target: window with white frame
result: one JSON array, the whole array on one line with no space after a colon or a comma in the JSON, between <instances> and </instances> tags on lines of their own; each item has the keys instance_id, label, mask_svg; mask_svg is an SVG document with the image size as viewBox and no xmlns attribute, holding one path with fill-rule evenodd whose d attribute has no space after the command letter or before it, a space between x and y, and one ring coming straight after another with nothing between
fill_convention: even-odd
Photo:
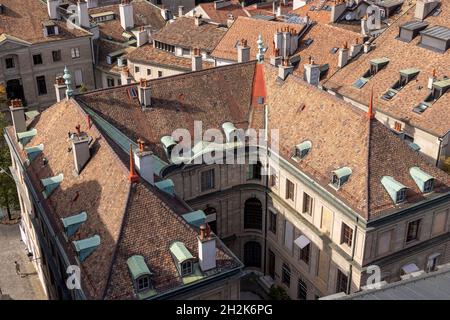
<instances>
[{"instance_id":1,"label":"window with white frame","mask_svg":"<svg viewBox=\"0 0 450 320\"><path fill-rule=\"evenodd\" d=\"M79 48L72 48L71 51L71 55L72 59L76 59L80 57L80 53Z\"/></svg>"},{"instance_id":2,"label":"window with white frame","mask_svg":"<svg viewBox=\"0 0 450 320\"><path fill-rule=\"evenodd\" d=\"M193 271L192 261L188 260L190 261L186 261L181 264L181 272L182 276L188 275L192 273Z\"/></svg>"},{"instance_id":3,"label":"window with white frame","mask_svg":"<svg viewBox=\"0 0 450 320\"><path fill-rule=\"evenodd\" d=\"M139 278L138 277L137 284L137 289L138 291L142 291L146 290L150 288L150 284L149 277L147 276L143 276Z\"/></svg>"}]
</instances>

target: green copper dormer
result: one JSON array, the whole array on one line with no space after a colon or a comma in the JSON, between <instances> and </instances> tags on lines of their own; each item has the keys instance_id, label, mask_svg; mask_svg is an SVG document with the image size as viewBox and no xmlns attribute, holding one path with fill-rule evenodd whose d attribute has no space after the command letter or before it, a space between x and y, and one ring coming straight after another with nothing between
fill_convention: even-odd
<instances>
[{"instance_id":1,"label":"green copper dormer","mask_svg":"<svg viewBox=\"0 0 450 320\"><path fill-rule=\"evenodd\" d=\"M169 248L175 263L178 271L181 277L183 277L192 274L194 270L194 258L183 243L179 241L176 241L171 244Z\"/></svg>"},{"instance_id":2,"label":"green copper dormer","mask_svg":"<svg viewBox=\"0 0 450 320\"><path fill-rule=\"evenodd\" d=\"M309 152L312 146L312 145L311 141L307 140L306 140L301 143L295 146L294 153L293 157L292 158L297 161L304 158Z\"/></svg>"},{"instance_id":3,"label":"green copper dormer","mask_svg":"<svg viewBox=\"0 0 450 320\"><path fill-rule=\"evenodd\" d=\"M199 210L184 214L181 216L191 225L198 227L205 223L206 215L203 210Z\"/></svg>"},{"instance_id":4,"label":"green copper dormer","mask_svg":"<svg viewBox=\"0 0 450 320\"><path fill-rule=\"evenodd\" d=\"M381 178L381 182L387 192L395 204L398 204L405 201L406 199L406 193L407 187L390 176L384 176Z\"/></svg>"},{"instance_id":5,"label":"green copper dormer","mask_svg":"<svg viewBox=\"0 0 450 320\"><path fill-rule=\"evenodd\" d=\"M172 136L163 136L161 139L161 143L162 143L168 159L171 160L171 154L172 150L177 144Z\"/></svg>"},{"instance_id":6,"label":"green copper dormer","mask_svg":"<svg viewBox=\"0 0 450 320\"><path fill-rule=\"evenodd\" d=\"M78 257L82 263L101 243L100 239L100 236L96 235L95 236L77 241L73 241L73 244L77 253Z\"/></svg>"},{"instance_id":7,"label":"green copper dormer","mask_svg":"<svg viewBox=\"0 0 450 320\"><path fill-rule=\"evenodd\" d=\"M39 144L39 145L31 147L25 147L24 150L27 155L28 159L30 162L36 158L43 150L44 149L44 145L43 144Z\"/></svg>"},{"instance_id":8,"label":"green copper dormer","mask_svg":"<svg viewBox=\"0 0 450 320\"><path fill-rule=\"evenodd\" d=\"M71 237L78 230L82 223L86 221L87 219L87 213L83 211L81 213L64 218L61 219L62 222L64 227L65 232L67 236L67 237Z\"/></svg>"},{"instance_id":9,"label":"green copper dormer","mask_svg":"<svg viewBox=\"0 0 450 320\"><path fill-rule=\"evenodd\" d=\"M426 193L433 191L434 181L434 177L421 170L419 167L411 167L409 171L411 176L421 191L421 192Z\"/></svg>"},{"instance_id":10,"label":"green copper dormer","mask_svg":"<svg viewBox=\"0 0 450 320\"><path fill-rule=\"evenodd\" d=\"M18 140L21 145L24 146L30 142L33 137L37 135L37 130L35 129L33 129L28 131L17 133Z\"/></svg>"},{"instance_id":11,"label":"green copper dormer","mask_svg":"<svg viewBox=\"0 0 450 320\"><path fill-rule=\"evenodd\" d=\"M42 185L44 186L43 195L45 199L49 197L52 193L60 184L63 180L63 173L59 174L59 175L43 179L41 179Z\"/></svg>"},{"instance_id":12,"label":"green copper dormer","mask_svg":"<svg viewBox=\"0 0 450 320\"><path fill-rule=\"evenodd\" d=\"M339 189L342 185L346 183L350 177L351 173L352 175L352 170L348 167L343 167L336 170L332 171L332 179L331 184L335 189Z\"/></svg>"},{"instance_id":13,"label":"green copper dormer","mask_svg":"<svg viewBox=\"0 0 450 320\"><path fill-rule=\"evenodd\" d=\"M162 191L172 196L175 194L174 189L174 184L172 180L170 179L165 179L167 180L160 181L155 183L155 186Z\"/></svg>"},{"instance_id":14,"label":"green copper dormer","mask_svg":"<svg viewBox=\"0 0 450 320\"><path fill-rule=\"evenodd\" d=\"M144 299L148 298L157 294L156 289L155 291L151 282L151 277L153 274L149 269L147 265L143 256L139 255L134 255L127 260L128 268L132 279L134 284L135 291L139 299Z\"/></svg>"},{"instance_id":15,"label":"green copper dormer","mask_svg":"<svg viewBox=\"0 0 450 320\"><path fill-rule=\"evenodd\" d=\"M230 122L226 122L222 124L222 128L225 134L227 142L237 142L237 141L239 138L237 134L237 130L234 124Z\"/></svg>"}]
</instances>

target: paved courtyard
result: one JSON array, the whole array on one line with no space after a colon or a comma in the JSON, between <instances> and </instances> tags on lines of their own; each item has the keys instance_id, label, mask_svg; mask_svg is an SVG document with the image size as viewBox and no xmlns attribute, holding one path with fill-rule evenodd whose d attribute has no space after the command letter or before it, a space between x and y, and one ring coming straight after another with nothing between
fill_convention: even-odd
<instances>
[{"instance_id":1,"label":"paved courtyard","mask_svg":"<svg viewBox=\"0 0 450 320\"><path fill-rule=\"evenodd\" d=\"M27 257L24 243L20 240L20 232L18 224L10 225L6 225L0 224L0 287L4 295L9 295L11 299L18 300L41 300L46 298L35 270L32 264ZM14 261L17 261L20 265L22 276L17 275L15 268Z\"/></svg>"}]
</instances>

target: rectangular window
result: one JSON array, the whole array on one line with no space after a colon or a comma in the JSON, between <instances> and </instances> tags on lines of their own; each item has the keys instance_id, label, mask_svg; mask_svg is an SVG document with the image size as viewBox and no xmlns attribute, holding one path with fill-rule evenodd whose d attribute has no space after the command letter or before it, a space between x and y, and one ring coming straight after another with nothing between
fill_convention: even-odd
<instances>
[{"instance_id":1,"label":"rectangular window","mask_svg":"<svg viewBox=\"0 0 450 320\"><path fill-rule=\"evenodd\" d=\"M336 291L337 293L342 292L343 292L347 293L348 279L348 277L342 272L338 269L337 272L337 284Z\"/></svg>"},{"instance_id":2,"label":"rectangular window","mask_svg":"<svg viewBox=\"0 0 450 320\"><path fill-rule=\"evenodd\" d=\"M33 55L33 61L34 65L39 65L43 63L42 59L42 55L40 54L35 54L37 55Z\"/></svg>"},{"instance_id":3,"label":"rectangular window","mask_svg":"<svg viewBox=\"0 0 450 320\"><path fill-rule=\"evenodd\" d=\"M107 86L110 87L114 87L115 83L113 78L107 78Z\"/></svg>"},{"instance_id":4,"label":"rectangular window","mask_svg":"<svg viewBox=\"0 0 450 320\"><path fill-rule=\"evenodd\" d=\"M140 72L140 68L137 66L135 66L135 73L139 73Z\"/></svg>"},{"instance_id":5,"label":"rectangular window","mask_svg":"<svg viewBox=\"0 0 450 320\"><path fill-rule=\"evenodd\" d=\"M419 219L409 223L408 226L407 233L406 242L409 242L414 240L418 240L419 230L419 228L421 220Z\"/></svg>"},{"instance_id":6,"label":"rectangular window","mask_svg":"<svg viewBox=\"0 0 450 320\"><path fill-rule=\"evenodd\" d=\"M80 57L80 53L79 48L72 48L71 51L71 55L72 59L76 59Z\"/></svg>"},{"instance_id":7,"label":"rectangular window","mask_svg":"<svg viewBox=\"0 0 450 320\"><path fill-rule=\"evenodd\" d=\"M442 233L445 232L446 228L447 218L447 212L445 211L441 211L443 212L439 212L434 215L432 229L432 236L434 236Z\"/></svg>"},{"instance_id":8,"label":"rectangular window","mask_svg":"<svg viewBox=\"0 0 450 320\"><path fill-rule=\"evenodd\" d=\"M147 69L147 76L150 76L151 74L151 69Z\"/></svg>"},{"instance_id":9,"label":"rectangular window","mask_svg":"<svg viewBox=\"0 0 450 320\"><path fill-rule=\"evenodd\" d=\"M6 58L5 61L6 69L10 69L15 67L14 58Z\"/></svg>"},{"instance_id":10,"label":"rectangular window","mask_svg":"<svg viewBox=\"0 0 450 320\"><path fill-rule=\"evenodd\" d=\"M270 210L269 211L269 230L274 234L276 234L277 226L277 214L274 212Z\"/></svg>"},{"instance_id":11,"label":"rectangular window","mask_svg":"<svg viewBox=\"0 0 450 320\"><path fill-rule=\"evenodd\" d=\"M272 167L271 166L270 171L271 175L270 176L269 182L270 186L274 188L278 188L278 173L276 169Z\"/></svg>"},{"instance_id":12,"label":"rectangular window","mask_svg":"<svg viewBox=\"0 0 450 320\"><path fill-rule=\"evenodd\" d=\"M201 174L201 190L202 192L205 191L212 189L214 189L215 185L214 176L214 169L209 169L211 170L203 171Z\"/></svg>"},{"instance_id":13,"label":"rectangular window","mask_svg":"<svg viewBox=\"0 0 450 320\"><path fill-rule=\"evenodd\" d=\"M352 243L353 231L349 226L344 223L342 223L341 234L341 244L343 244L343 243L350 247L351 247Z\"/></svg>"},{"instance_id":14,"label":"rectangular window","mask_svg":"<svg viewBox=\"0 0 450 320\"><path fill-rule=\"evenodd\" d=\"M57 51L52 51L53 62L61 61L61 50L55 50Z\"/></svg>"},{"instance_id":15,"label":"rectangular window","mask_svg":"<svg viewBox=\"0 0 450 320\"><path fill-rule=\"evenodd\" d=\"M305 262L305 264L309 265L310 257L310 250L311 244L307 244L304 248L300 248L299 255L300 260L304 262Z\"/></svg>"},{"instance_id":16,"label":"rectangular window","mask_svg":"<svg viewBox=\"0 0 450 320\"><path fill-rule=\"evenodd\" d=\"M82 71L81 69L76 69L74 73L74 80L76 88L82 87L81 86L83 82Z\"/></svg>"},{"instance_id":17,"label":"rectangular window","mask_svg":"<svg viewBox=\"0 0 450 320\"><path fill-rule=\"evenodd\" d=\"M287 220L285 220L285 227L284 240L284 244L287 249L292 252L293 244L294 228L292 224Z\"/></svg>"},{"instance_id":18,"label":"rectangular window","mask_svg":"<svg viewBox=\"0 0 450 320\"><path fill-rule=\"evenodd\" d=\"M47 33L48 36L54 35L56 34L56 30L55 26L48 26L46 27Z\"/></svg>"},{"instance_id":19,"label":"rectangular window","mask_svg":"<svg viewBox=\"0 0 450 320\"><path fill-rule=\"evenodd\" d=\"M307 285L303 280L299 278L298 281L298 285L297 298L300 300L306 300L307 298Z\"/></svg>"},{"instance_id":20,"label":"rectangular window","mask_svg":"<svg viewBox=\"0 0 450 320\"><path fill-rule=\"evenodd\" d=\"M303 203L302 212L308 214L308 215L312 215L313 209L313 198L306 193L304 193L303 196Z\"/></svg>"},{"instance_id":21,"label":"rectangular window","mask_svg":"<svg viewBox=\"0 0 450 320\"><path fill-rule=\"evenodd\" d=\"M286 199L290 199L290 200L294 201L294 197L295 185L290 180L286 179Z\"/></svg>"},{"instance_id":22,"label":"rectangular window","mask_svg":"<svg viewBox=\"0 0 450 320\"><path fill-rule=\"evenodd\" d=\"M149 287L149 277L147 276L143 276L138 279L138 291L142 291L148 289Z\"/></svg>"},{"instance_id":23,"label":"rectangular window","mask_svg":"<svg viewBox=\"0 0 450 320\"><path fill-rule=\"evenodd\" d=\"M290 268L287 264L283 263L282 268L282 283L286 285L288 287L290 286L291 272Z\"/></svg>"},{"instance_id":24,"label":"rectangular window","mask_svg":"<svg viewBox=\"0 0 450 320\"><path fill-rule=\"evenodd\" d=\"M45 95L47 94L47 90L45 76L40 76L36 77L36 78L38 93L38 95Z\"/></svg>"},{"instance_id":25,"label":"rectangular window","mask_svg":"<svg viewBox=\"0 0 450 320\"><path fill-rule=\"evenodd\" d=\"M163 76L163 72L162 71L158 71L158 77L162 77Z\"/></svg>"}]
</instances>

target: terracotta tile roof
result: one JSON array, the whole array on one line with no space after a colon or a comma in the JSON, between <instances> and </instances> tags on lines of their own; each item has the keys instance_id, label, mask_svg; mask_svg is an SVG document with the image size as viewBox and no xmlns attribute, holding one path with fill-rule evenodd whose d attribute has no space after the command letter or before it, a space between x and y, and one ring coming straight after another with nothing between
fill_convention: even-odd
<instances>
[{"instance_id":1,"label":"terracotta tile roof","mask_svg":"<svg viewBox=\"0 0 450 320\"><path fill-rule=\"evenodd\" d=\"M42 24L50 20L48 14L46 4L38 0L2 0L1 3L5 8L5 13L0 15L0 34L4 34L12 36L31 43L35 43L48 42L60 40L71 39L79 37L89 36L89 33L81 29L77 28L70 30L67 26L65 21L53 21L58 26L59 34L47 37L44 36Z\"/></svg>"},{"instance_id":2,"label":"terracotta tile roof","mask_svg":"<svg viewBox=\"0 0 450 320\"><path fill-rule=\"evenodd\" d=\"M162 16L158 7L145 0L133 0L132 3L133 7L134 21L135 28L142 26L148 26L155 31L161 29L166 23ZM127 42L128 40L122 36L124 31L120 23L119 5L111 5L89 9L89 14L91 15L110 11L115 13L115 20L98 23L100 31L100 37L103 38L118 42Z\"/></svg>"},{"instance_id":3,"label":"terracotta tile roof","mask_svg":"<svg viewBox=\"0 0 450 320\"><path fill-rule=\"evenodd\" d=\"M133 140L140 138L144 139L151 150L161 158L166 159L165 152L160 142L162 136L171 135L173 131L179 128L189 129L193 137L194 120L202 121L204 131L210 128L220 128L224 122L231 121L239 128L248 128L249 121L255 62L253 61L248 63L231 65L177 75L149 81L152 92L152 109L143 113L137 99L130 99L128 95L128 89L136 85L124 86L95 91L81 95L77 95L76 99L87 105Z\"/></svg>"},{"instance_id":4,"label":"terracotta tile roof","mask_svg":"<svg viewBox=\"0 0 450 320\"><path fill-rule=\"evenodd\" d=\"M133 283L131 279L126 261L133 255L142 255L147 265L152 273L151 282L158 294L162 294L172 289L183 286L182 278L180 277L168 247L174 242L178 241L182 242L194 257L198 257L197 232L191 227L175 212L167 204L171 199L161 200L166 197L154 187L140 183L133 185L126 217L124 223L119 246L112 270L107 292L106 299L130 299L134 297ZM217 240L217 268L208 272L208 278L221 272L240 267L239 263L230 255L228 250Z\"/></svg>"},{"instance_id":5,"label":"terracotta tile roof","mask_svg":"<svg viewBox=\"0 0 450 320\"><path fill-rule=\"evenodd\" d=\"M269 107L269 128L279 129L280 154L291 163L310 176L328 191L343 201L365 219L369 220L396 209L409 206L424 199L409 172L409 168L415 165L436 178L435 191L424 197L431 198L450 190L450 176L427 162L420 154L415 152L403 141L382 124L374 120L369 122L366 114L337 98L306 83L293 75L289 76L283 84L277 81L277 69L266 64L265 72L267 93L267 103ZM379 180L385 175L390 175L408 187L407 203L395 206ZM338 191L329 186L332 171L345 166L350 167L352 171L350 178ZM312 149L305 158L298 163L291 159L295 145L307 140L312 141Z\"/></svg>"},{"instance_id":6,"label":"terracotta tile roof","mask_svg":"<svg viewBox=\"0 0 450 320\"><path fill-rule=\"evenodd\" d=\"M316 64L322 65L327 64L330 66L328 71L321 81L325 81L327 78L335 73L337 69L339 53L337 52L333 53L331 50L334 48L342 48L345 42L347 42L349 46L354 43L359 39L359 43L362 43L361 35L358 33L339 28L326 24L317 23L313 25L300 42L299 51L297 55L301 57L300 63L296 68L294 72L303 78L305 64L309 63L309 57L313 58ZM305 43L307 39L312 39L313 41L308 47Z\"/></svg>"},{"instance_id":7,"label":"terracotta tile roof","mask_svg":"<svg viewBox=\"0 0 450 320\"><path fill-rule=\"evenodd\" d=\"M155 48L151 44L147 44L135 50L127 55L127 59L132 62L165 67L175 69L179 69L183 71L190 71L192 68L192 62L191 58L179 57L171 53ZM214 66L212 62L202 61L202 67L205 69L211 68Z\"/></svg>"},{"instance_id":8,"label":"terracotta tile roof","mask_svg":"<svg viewBox=\"0 0 450 320\"><path fill-rule=\"evenodd\" d=\"M333 6L335 2L334 0L312 0L302 7L295 9L290 12L298 15L302 17L309 16L311 20L319 23L324 24L330 23L331 15L331 11L321 9L325 6ZM314 8L314 10L310 9Z\"/></svg>"},{"instance_id":9,"label":"terracotta tile roof","mask_svg":"<svg viewBox=\"0 0 450 320\"><path fill-rule=\"evenodd\" d=\"M28 146L44 144L44 151L30 163L27 172L33 179L37 192L44 190L39 180L63 173L64 179L47 200L41 200L48 208L50 216L56 221L55 226L61 236L63 232L63 227L60 219L85 211L88 216L87 220L69 240L68 250L74 254L71 241L92 237L97 234L101 239L101 244L81 265L82 286L92 298L100 298L104 292L114 251L119 238L120 230L129 192L128 171L118 158L97 129L93 125L88 131L86 117L79 107L65 100L45 110L41 115L34 127L37 131L37 135L29 142ZM77 124L81 124L81 130L87 132L94 140L92 156L87 164L78 176L74 175L73 154L67 151L71 144L67 139L68 131L76 132L75 128ZM48 160L48 165L42 166L44 158ZM67 242L61 237L63 244Z\"/></svg>"},{"instance_id":10,"label":"terracotta tile roof","mask_svg":"<svg viewBox=\"0 0 450 320\"><path fill-rule=\"evenodd\" d=\"M219 9L215 9L213 2L207 3L200 3L199 6L205 13L211 21L226 25L227 23L228 15L231 14L236 18L240 16L248 16L248 14L236 0L230 5Z\"/></svg>"},{"instance_id":11,"label":"terracotta tile roof","mask_svg":"<svg viewBox=\"0 0 450 320\"><path fill-rule=\"evenodd\" d=\"M325 82L324 86L367 106L369 93L373 85L375 94L375 108L404 122L440 137L446 134L450 129L449 120L441 115L450 114L450 93L445 94L421 115L416 113L411 110L425 99L428 94L427 83L435 68L438 80L442 80L445 76L449 76L450 49L441 54L419 46L420 36L408 43L396 39L399 31L399 26L413 19L415 6L394 23L380 36L374 42L376 47L369 53L360 57L356 62L350 64L333 75ZM404 88L391 101L386 101L380 97L400 78L400 70L415 68L420 70L418 77ZM387 66L373 77L362 89L357 89L351 85L369 69L371 59L386 57L390 60ZM450 2L441 2L442 11L438 17L430 16L426 20L431 25L437 25L450 27Z\"/></svg>"},{"instance_id":12,"label":"terracotta tile roof","mask_svg":"<svg viewBox=\"0 0 450 320\"><path fill-rule=\"evenodd\" d=\"M285 27L294 28L297 33L304 29L304 25L283 23L281 22L268 21L244 17L238 17L231 27L220 41L212 53L212 57L236 61L237 59L237 50L235 46L237 42L244 38L246 39L250 48L250 59L256 59L257 47L256 42L258 38L259 34L261 34L265 45L268 49L265 55L268 59L274 53L273 44L274 35L278 29L281 29Z\"/></svg>"},{"instance_id":13,"label":"terracotta tile roof","mask_svg":"<svg viewBox=\"0 0 450 320\"><path fill-rule=\"evenodd\" d=\"M204 22L199 26L195 26L195 19L190 17L179 17L174 21L152 35L153 39L157 41L176 46L187 48L192 48L196 47L210 52L215 48L217 44L224 35L226 31L226 28L220 27L214 24Z\"/></svg>"},{"instance_id":14,"label":"terracotta tile roof","mask_svg":"<svg viewBox=\"0 0 450 320\"><path fill-rule=\"evenodd\" d=\"M246 10L252 17L257 15L274 16L273 11L273 7L272 2L266 4L264 3L259 3L245 7ZM284 15L288 13L292 10L292 6L293 2L289 2L287 6L285 6L282 2L281 5L281 14Z\"/></svg>"},{"instance_id":15,"label":"terracotta tile roof","mask_svg":"<svg viewBox=\"0 0 450 320\"><path fill-rule=\"evenodd\" d=\"M96 57L96 67L106 72L118 74L121 72L121 67L118 67L117 62L110 64L107 63L107 54L120 50L124 50L124 55L132 52L136 50L136 48L132 47L125 46L121 44L106 40L98 39L94 44L95 51Z\"/></svg>"}]
</instances>

